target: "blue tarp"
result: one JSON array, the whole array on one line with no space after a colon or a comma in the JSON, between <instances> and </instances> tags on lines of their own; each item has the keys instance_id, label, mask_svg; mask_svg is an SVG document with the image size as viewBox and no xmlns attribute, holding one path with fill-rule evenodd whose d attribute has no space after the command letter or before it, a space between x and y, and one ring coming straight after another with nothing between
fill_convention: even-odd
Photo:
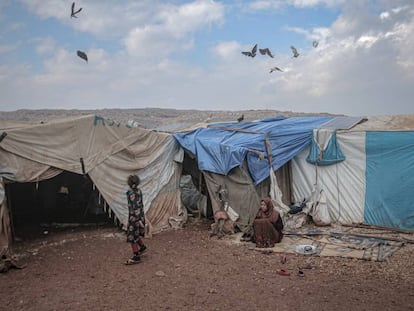
<instances>
[{"instance_id":1,"label":"blue tarp","mask_svg":"<svg viewBox=\"0 0 414 311\"><path fill-rule=\"evenodd\" d=\"M412 231L414 227L414 197L413 193L414 185L414 132L410 131L404 132L382 132L377 131L366 133L366 186L364 218L364 223L374 225Z\"/></svg>"},{"instance_id":2,"label":"blue tarp","mask_svg":"<svg viewBox=\"0 0 414 311\"><path fill-rule=\"evenodd\" d=\"M207 128L200 128L189 132L173 134L175 138L182 147L190 152L197 158L199 169L202 170L225 175L232 169L243 164L244 159L246 159L251 177L256 185L269 177L269 164L266 149L265 138L268 137L270 143L273 169L276 170L289 161L311 143L313 129L332 119L332 117L294 117L288 118L281 116L274 117L252 122L228 123L215 124ZM263 159L259 158L258 151L263 155Z\"/></svg>"}]
</instances>

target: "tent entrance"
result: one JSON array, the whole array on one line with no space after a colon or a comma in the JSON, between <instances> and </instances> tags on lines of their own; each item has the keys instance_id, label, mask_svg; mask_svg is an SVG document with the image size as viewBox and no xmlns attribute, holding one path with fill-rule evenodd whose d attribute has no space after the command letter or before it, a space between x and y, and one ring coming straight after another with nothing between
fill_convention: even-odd
<instances>
[{"instance_id":1,"label":"tent entrance","mask_svg":"<svg viewBox=\"0 0 414 311\"><path fill-rule=\"evenodd\" d=\"M189 213L195 214L199 217L203 216L208 219L213 219L213 210L210 196L207 187L205 178L203 174L199 169L196 159L187 151L185 151L184 156L182 169L182 173L180 181L181 200Z\"/></svg>"},{"instance_id":2,"label":"tent entrance","mask_svg":"<svg viewBox=\"0 0 414 311\"><path fill-rule=\"evenodd\" d=\"M29 238L34 237L38 234L43 234L47 228L55 227L59 227L101 223L111 223L107 213L104 210L104 202L89 177L65 171L60 174L50 179L38 182L24 183L14 183L6 184L6 195L11 216L12 231L14 238Z\"/></svg>"}]
</instances>

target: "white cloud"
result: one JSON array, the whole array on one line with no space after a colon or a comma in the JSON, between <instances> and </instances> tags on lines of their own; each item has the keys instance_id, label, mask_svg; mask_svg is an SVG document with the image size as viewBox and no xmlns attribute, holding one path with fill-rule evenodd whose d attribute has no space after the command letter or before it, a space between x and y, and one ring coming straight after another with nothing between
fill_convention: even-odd
<instances>
[{"instance_id":1,"label":"white cloud","mask_svg":"<svg viewBox=\"0 0 414 311\"><path fill-rule=\"evenodd\" d=\"M210 0L197 0L180 5L167 4L162 1L143 0L137 1L133 1L121 0L117 1L107 0L91 0L87 2L77 4L77 8L82 8L82 11L78 14L78 18L70 18L71 7L71 2L58 1L52 0L21 0L26 6L30 10L42 18L56 18L67 25L80 31L93 34L103 39L122 36L130 31L134 33L134 29L140 29L145 32L147 29L162 28L167 35L182 36L190 32L191 27L194 32L214 23L220 23L223 18L224 7L221 3Z\"/></svg>"},{"instance_id":2,"label":"white cloud","mask_svg":"<svg viewBox=\"0 0 414 311\"><path fill-rule=\"evenodd\" d=\"M258 10L279 9L283 7L283 2L274 0L255 0L257 1L253 1L247 5L248 9L254 10Z\"/></svg>"},{"instance_id":3,"label":"white cloud","mask_svg":"<svg viewBox=\"0 0 414 311\"><path fill-rule=\"evenodd\" d=\"M196 1L178 6L168 6L159 13L160 19L169 30L178 37L180 37L188 33L191 33L210 25L222 22L223 18L224 9L223 5L213 1L207 0L198 0Z\"/></svg>"},{"instance_id":4,"label":"white cloud","mask_svg":"<svg viewBox=\"0 0 414 311\"><path fill-rule=\"evenodd\" d=\"M384 20L390 18L390 13L386 11L384 12L383 12L379 15L380 17L380 19Z\"/></svg>"},{"instance_id":5,"label":"white cloud","mask_svg":"<svg viewBox=\"0 0 414 311\"><path fill-rule=\"evenodd\" d=\"M164 6L152 24L148 24L142 27L137 27L130 31L124 40L124 43L129 54L141 57L149 57L153 56L162 57L176 51L188 49L193 46L193 41L192 34L216 23L220 24L223 20L224 8L222 5L212 1L201 0L179 6L168 5Z\"/></svg>"},{"instance_id":6,"label":"white cloud","mask_svg":"<svg viewBox=\"0 0 414 311\"><path fill-rule=\"evenodd\" d=\"M368 48L370 48L379 38L375 36L369 35L362 35L356 42L356 43L367 47Z\"/></svg>"},{"instance_id":7,"label":"white cloud","mask_svg":"<svg viewBox=\"0 0 414 311\"><path fill-rule=\"evenodd\" d=\"M313 7L319 5L333 6L337 6L342 4L346 1L344 0L291 0L289 1L293 6L297 7L301 7L304 8L309 7Z\"/></svg>"},{"instance_id":8,"label":"white cloud","mask_svg":"<svg viewBox=\"0 0 414 311\"><path fill-rule=\"evenodd\" d=\"M70 27L83 32L92 34L103 39L120 37L126 32L137 25L144 25L155 21L153 19L159 9L159 3L149 0L132 1L124 0L115 1L109 0L92 0L85 2L76 2L76 8L82 8L82 11L78 13L78 18L70 18L72 2L59 1L53 0L20 0L26 7L29 10L41 18L45 19L52 18L56 19Z\"/></svg>"},{"instance_id":9,"label":"white cloud","mask_svg":"<svg viewBox=\"0 0 414 311\"><path fill-rule=\"evenodd\" d=\"M228 59L236 57L234 56L240 54L241 47L239 43L235 41L229 41L225 42L222 42L213 47L212 50L213 54L218 56L223 59Z\"/></svg>"},{"instance_id":10,"label":"white cloud","mask_svg":"<svg viewBox=\"0 0 414 311\"><path fill-rule=\"evenodd\" d=\"M410 10L399 11L400 16L394 21L383 24L380 16L375 17L368 14L369 10L359 7L360 13L355 15L355 10L346 10L333 24L329 30L324 30L325 38L323 43L316 49L310 49L307 53L303 53L296 61L291 63L291 70L284 75L285 79L275 82L275 87L283 90L284 99L290 102L301 99L306 102L320 105L319 101L326 102L332 101L332 105L324 104L331 111L359 114L367 114L371 111L380 111L384 114L393 114L398 109L414 112L414 108L409 108L409 97L410 89L409 85L414 83L414 39L412 35L414 31L414 12ZM314 35L314 31L298 28L291 28L291 30L310 38ZM402 102L398 108L394 105L395 101Z\"/></svg>"},{"instance_id":11,"label":"white cloud","mask_svg":"<svg viewBox=\"0 0 414 311\"><path fill-rule=\"evenodd\" d=\"M299 8L308 8L317 6L322 5L330 7L334 6L338 6L344 3L346 0L256 0L248 3L247 8L251 10L279 10L287 6L291 6Z\"/></svg>"},{"instance_id":12,"label":"white cloud","mask_svg":"<svg viewBox=\"0 0 414 311\"><path fill-rule=\"evenodd\" d=\"M44 19L52 17L70 17L70 7L71 3L65 3L64 1L44 0L20 0L23 4L27 6L28 9L34 12L39 16Z\"/></svg>"},{"instance_id":13,"label":"white cloud","mask_svg":"<svg viewBox=\"0 0 414 311\"><path fill-rule=\"evenodd\" d=\"M412 35L414 30L414 18L410 21L405 23L397 24L392 31L393 35L391 39L395 47L398 51L397 62L404 70L405 73L413 78L414 76L414 39Z\"/></svg>"},{"instance_id":14,"label":"white cloud","mask_svg":"<svg viewBox=\"0 0 414 311\"><path fill-rule=\"evenodd\" d=\"M294 32L300 34L304 36L309 40L315 40L320 41L318 42L324 41L331 35L331 31L329 28L325 27L316 27L311 29L307 29L298 27L286 27L286 30Z\"/></svg>"}]
</instances>

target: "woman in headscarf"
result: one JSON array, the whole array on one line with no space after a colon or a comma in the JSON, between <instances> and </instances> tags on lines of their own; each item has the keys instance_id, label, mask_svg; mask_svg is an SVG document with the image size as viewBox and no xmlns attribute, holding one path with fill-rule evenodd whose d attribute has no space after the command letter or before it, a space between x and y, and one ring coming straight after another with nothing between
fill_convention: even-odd
<instances>
[{"instance_id":1,"label":"woman in headscarf","mask_svg":"<svg viewBox=\"0 0 414 311\"><path fill-rule=\"evenodd\" d=\"M260 203L260 208L253 223L254 239L257 247L274 247L274 243L279 243L283 237L283 223L281 218L278 212L274 208L273 204L270 197L264 197Z\"/></svg>"}]
</instances>

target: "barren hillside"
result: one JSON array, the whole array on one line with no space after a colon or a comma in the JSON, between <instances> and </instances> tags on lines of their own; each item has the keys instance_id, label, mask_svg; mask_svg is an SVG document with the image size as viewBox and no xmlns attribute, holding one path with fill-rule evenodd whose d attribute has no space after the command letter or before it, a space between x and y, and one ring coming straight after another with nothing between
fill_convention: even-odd
<instances>
[{"instance_id":1,"label":"barren hillside","mask_svg":"<svg viewBox=\"0 0 414 311\"><path fill-rule=\"evenodd\" d=\"M7 112L0 112L0 120L17 121L33 121L46 122L50 120L74 116L78 116L90 114L95 114L122 122L133 120L137 122L142 126L146 128L170 131L183 128L189 125L209 120L210 122L231 121L235 121L243 114L245 120L249 121L278 115L291 116L318 115L330 115L326 113L317 114L297 113L288 111L266 110L223 111L197 110L182 110L170 109L148 108L140 109L111 109L89 110L51 110L47 109L43 110L30 110L26 109Z\"/></svg>"}]
</instances>

